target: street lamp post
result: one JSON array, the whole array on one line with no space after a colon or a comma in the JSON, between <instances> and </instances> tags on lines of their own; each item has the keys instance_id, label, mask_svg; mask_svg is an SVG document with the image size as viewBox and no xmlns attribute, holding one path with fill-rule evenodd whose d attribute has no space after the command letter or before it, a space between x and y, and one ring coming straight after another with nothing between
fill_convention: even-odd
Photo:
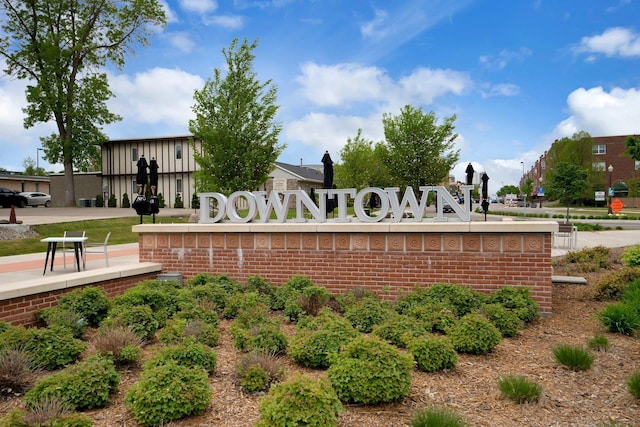
<instances>
[{"instance_id":1,"label":"street lamp post","mask_svg":"<svg viewBox=\"0 0 640 427\"><path fill-rule=\"evenodd\" d=\"M524 193L525 181L525 168L523 160L521 163L522 167L522 183L521 190L523 194L524 197L523 202L523 208L524 216L526 216L526 202L527 196L525 192Z\"/></svg>"},{"instance_id":2,"label":"street lamp post","mask_svg":"<svg viewBox=\"0 0 640 427\"><path fill-rule=\"evenodd\" d=\"M609 173L609 181L608 196L609 200L608 207L608 214L613 214L611 205L613 193L612 182L612 178L613 166L610 164L607 169Z\"/></svg>"},{"instance_id":3,"label":"street lamp post","mask_svg":"<svg viewBox=\"0 0 640 427\"><path fill-rule=\"evenodd\" d=\"M37 148L37 158L36 169L36 173L38 173L39 169L39 152L44 150L42 149L44 148Z\"/></svg>"}]
</instances>

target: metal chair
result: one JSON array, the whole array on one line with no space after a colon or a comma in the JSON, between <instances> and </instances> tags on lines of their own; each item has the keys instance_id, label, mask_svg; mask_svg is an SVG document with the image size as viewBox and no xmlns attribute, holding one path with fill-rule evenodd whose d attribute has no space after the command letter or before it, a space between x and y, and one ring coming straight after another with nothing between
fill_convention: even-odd
<instances>
[{"instance_id":1,"label":"metal chair","mask_svg":"<svg viewBox=\"0 0 640 427\"><path fill-rule=\"evenodd\" d=\"M66 243L62 242L63 262L65 270L66 268L66 253L69 252L74 253L75 257L74 243ZM64 231L64 237L85 237L85 231ZM81 243L80 249L83 262L83 266L85 260L84 253L84 249Z\"/></svg>"},{"instance_id":2,"label":"metal chair","mask_svg":"<svg viewBox=\"0 0 640 427\"><path fill-rule=\"evenodd\" d=\"M99 254L104 254L107 268L109 266L108 251L108 241L112 232L108 232L105 239L103 243L85 243L84 248L84 254L94 253Z\"/></svg>"}]
</instances>

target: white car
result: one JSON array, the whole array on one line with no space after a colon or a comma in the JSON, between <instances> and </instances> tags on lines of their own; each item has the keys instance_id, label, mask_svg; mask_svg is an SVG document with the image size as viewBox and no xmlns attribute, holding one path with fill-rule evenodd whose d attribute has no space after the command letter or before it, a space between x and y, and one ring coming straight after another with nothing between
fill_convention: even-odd
<instances>
[{"instance_id":1,"label":"white car","mask_svg":"<svg viewBox=\"0 0 640 427\"><path fill-rule=\"evenodd\" d=\"M51 195L45 193L39 192L23 192L19 193L27 198L27 205L35 207L39 206L50 207L51 205Z\"/></svg>"}]
</instances>

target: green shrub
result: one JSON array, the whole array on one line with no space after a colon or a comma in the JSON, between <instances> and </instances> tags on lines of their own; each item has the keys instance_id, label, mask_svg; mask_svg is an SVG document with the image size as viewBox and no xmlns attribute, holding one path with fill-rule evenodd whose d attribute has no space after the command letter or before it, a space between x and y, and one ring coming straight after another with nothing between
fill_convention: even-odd
<instances>
[{"instance_id":1,"label":"green shrub","mask_svg":"<svg viewBox=\"0 0 640 427\"><path fill-rule=\"evenodd\" d=\"M232 323L229 330L233 338L233 343L235 347L242 351L258 351L277 354L285 350L287 346L287 338L280 328L280 323L267 318L260 314L254 317L252 312L242 312Z\"/></svg>"},{"instance_id":2,"label":"green shrub","mask_svg":"<svg viewBox=\"0 0 640 427\"><path fill-rule=\"evenodd\" d=\"M114 309L121 308L129 308L139 306L147 306L155 313L162 313L157 319L172 317L178 309L178 301L180 294L180 285L176 282L172 281L146 280L129 289L122 294L114 298L113 303Z\"/></svg>"},{"instance_id":3,"label":"green shrub","mask_svg":"<svg viewBox=\"0 0 640 427\"><path fill-rule=\"evenodd\" d=\"M138 363L142 355L141 347L143 343L141 338L131 327L115 326L113 327L100 329L93 340L94 347L98 353L112 358L115 364L119 366L134 364Z\"/></svg>"},{"instance_id":4,"label":"green shrub","mask_svg":"<svg viewBox=\"0 0 640 427\"><path fill-rule=\"evenodd\" d=\"M188 338L192 338L196 341L211 347L216 346L220 338L220 331L216 326L201 320L187 320L181 319L172 319L168 321L167 325L158 332L158 341L166 345L178 344L183 342Z\"/></svg>"},{"instance_id":5,"label":"green shrub","mask_svg":"<svg viewBox=\"0 0 640 427\"><path fill-rule=\"evenodd\" d=\"M347 307L365 298L379 298L376 294L363 288L358 287L358 288L351 289L342 294L339 295L336 300L338 308L341 312L345 311Z\"/></svg>"},{"instance_id":6,"label":"green shrub","mask_svg":"<svg viewBox=\"0 0 640 427\"><path fill-rule=\"evenodd\" d=\"M556 362L569 368L575 371L584 370L588 370L591 366L594 360L594 356L587 350L581 347L564 344L560 344L552 348L553 355Z\"/></svg>"},{"instance_id":7,"label":"green shrub","mask_svg":"<svg viewBox=\"0 0 640 427\"><path fill-rule=\"evenodd\" d=\"M605 276L594 284L594 298L598 300L615 299L619 299L622 295L628 284L636 280L640 279L640 268L625 267L613 273Z\"/></svg>"},{"instance_id":8,"label":"green shrub","mask_svg":"<svg viewBox=\"0 0 640 427\"><path fill-rule=\"evenodd\" d=\"M461 317L477 309L483 304L486 297L481 293L470 288L454 284L446 283L435 284L428 288L427 292L429 299L433 302L441 302L451 306L456 316Z\"/></svg>"},{"instance_id":9,"label":"green shrub","mask_svg":"<svg viewBox=\"0 0 640 427\"><path fill-rule=\"evenodd\" d=\"M631 375L627 382L627 386L629 391L636 399L640 399L640 371L637 371Z\"/></svg>"},{"instance_id":10,"label":"green shrub","mask_svg":"<svg viewBox=\"0 0 640 427\"><path fill-rule=\"evenodd\" d=\"M409 392L412 378L411 376L414 364L413 358L409 355L401 353L398 349L379 338L375 337L360 336L344 346L340 352L332 358L331 365L328 370L328 378L341 401L353 403L372 404L392 402L405 397Z\"/></svg>"},{"instance_id":11,"label":"green shrub","mask_svg":"<svg viewBox=\"0 0 640 427\"><path fill-rule=\"evenodd\" d=\"M276 291L276 287L274 286L261 276L250 276L247 280L246 287L246 291L251 292L256 292L266 298L267 301L269 301L269 306L272 307L273 303L274 296Z\"/></svg>"},{"instance_id":12,"label":"green shrub","mask_svg":"<svg viewBox=\"0 0 640 427\"><path fill-rule=\"evenodd\" d=\"M231 319L235 318L240 310L254 310L265 311L269 309L269 302L265 297L256 292L247 292L243 293L239 293L229 296L223 311L224 318Z\"/></svg>"},{"instance_id":13,"label":"green shrub","mask_svg":"<svg viewBox=\"0 0 640 427\"><path fill-rule=\"evenodd\" d=\"M422 336L431 331L431 326L413 317L397 314L393 314L380 324L373 326L372 334L377 336L394 345L401 348L405 348L410 340L416 337Z\"/></svg>"},{"instance_id":14,"label":"green shrub","mask_svg":"<svg viewBox=\"0 0 640 427\"><path fill-rule=\"evenodd\" d=\"M93 356L46 377L36 383L34 387L24 395L25 402L30 406L49 399L56 399L66 402L75 410L99 408L107 404L110 394L117 389L120 379L112 360L98 356Z\"/></svg>"},{"instance_id":15,"label":"green shrub","mask_svg":"<svg viewBox=\"0 0 640 427\"><path fill-rule=\"evenodd\" d=\"M498 379L498 386L502 395L517 403L533 403L538 401L542 391L542 387L537 383L522 376L511 375L507 375Z\"/></svg>"},{"instance_id":16,"label":"green shrub","mask_svg":"<svg viewBox=\"0 0 640 427\"><path fill-rule=\"evenodd\" d=\"M431 335L427 335L410 341L407 348L412 355L416 363L417 368L426 372L434 372L440 370L454 368L458 360L458 356L449 338Z\"/></svg>"},{"instance_id":17,"label":"green shrub","mask_svg":"<svg viewBox=\"0 0 640 427\"><path fill-rule=\"evenodd\" d=\"M174 363L191 368L198 368L203 370L210 375L213 374L217 361L217 354L205 345L188 340L184 343L159 349L143 366L146 371L156 367Z\"/></svg>"},{"instance_id":18,"label":"green shrub","mask_svg":"<svg viewBox=\"0 0 640 427\"><path fill-rule=\"evenodd\" d=\"M190 368L173 363L143 370L140 376L140 380L127 391L125 398L125 402L128 408L133 414L137 422L144 426L153 426L164 425L171 421L202 413L210 403L213 394L208 382L208 377L205 371L195 368Z\"/></svg>"},{"instance_id":19,"label":"green shrub","mask_svg":"<svg viewBox=\"0 0 640 427\"><path fill-rule=\"evenodd\" d=\"M365 333L370 333L375 325L382 323L394 314L388 302L375 298L364 298L347 307L345 311L344 316L352 325L357 331Z\"/></svg>"},{"instance_id":20,"label":"green shrub","mask_svg":"<svg viewBox=\"0 0 640 427\"><path fill-rule=\"evenodd\" d=\"M90 286L84 288L75 290L65 295L60 299L59 306L64 309L69 309L78 313L87 321L89 325L94 327L98 326L103 319L107 316L110 305L110 301L105 291L101 288Z\"/></svg>"},{"instance_id":21,"label":"green shrub","mask_svg":"<svg viewBox=\"0 0 640 427\"><path fill-rule=\"evenodd\" d=\"M240 378L239 385L248 393L253 393L266 390L269 384L269 375L263 367L259 365L253 365L244 370Z\"/></svg>"},{"instance_id":22,"label":"green shrub","mask_svg":"<svg viewBox=\"0 0 640 427\"><path fill-rule=\"evenodd\" d=\"M300 374L295 374L285 382L273 385L269 392L260 402L260 419L256 425L258 427L289 427L293 426L326 427L337 426L337 418L344 410L335 392L326 380L316 379Z\"/></svg>"},{"instance_id":23,"label":"green shrub","mask_svg":"<svg viewBox=\"0 0 640 427\"><path fill-rule=\"evenodd\" d=\"M151 308L146 305L137 305L135 306L119 308L113 311L113 316L106 319L101 326L104 328L119 326L131 328L138 336L146 340L150 340L161 326L161 322Z\"/></svg>"},{"instance_id":24,"label":"green shrub","mask_svg":"<svg viewBox=\"0 0 640 427\"><path fill-rule=\"evenodd\" d=\"M411 307L407 310L407 315L420 321L429 331L433 332L446 333L450 328L454 326L458 319L453 310L453 308L446 304L441 302L430 302L425 304Z\"/></svg>"},{"instance_id":25,"label":"green shrub","mask_svg":"<svg viewBox=\"0 0 640 427\"><path fill-rule=\"evenodd\" d=\"M19 393L26 389L29 384L29 379L31 372L30 368L32 363L30 355L23 350L9 349L0 350L0 395L5 394L10 394Z\"/></svg>"},{"instance_id":26,"label":"green shrub","mask_svg":"<svg viewBox=\"0 0 640 427\"><path fill-rule=\"evenodd\" d=\"M634 306L624 302L618 302L614 304L609 304L601 311L598 314L599 319L609 332L619 333L632 336L636 334L637 330L640 329L640 314Z\"/></svg>"},{"instance_id":27,"label":"green shrub","mask_svg":"<svg viewBox=\"0 0 640 427\"><path fill-rule=\"evenodd\" d=\"M94 424L92 419L82 414L72 412L64 402L60 402L56 400L50 400L43 402L39 402L32 408L28 408L24 410L17 408L13 409L4 417L0 419L0 427L28 427L32 426L45 427L90 427Z\"/></svg>"},{"instance_id":28,"label":"green shrub","mask_svg":"<svg viewBox=\"0 0 640 427\"><path fill-rule=\"evenodd\" d=\"M634 280L626 286L623 292L622 297L622 301L623 301L637 308L640 313L640 280Z\"/></svg>"},{"instance_id":29,"label":"green shrub","mask_svg":"<svg viewBox=\"0 0 640 427\"><path fill-rule=\"evenodd\" d=\"M75 362L86 347L86 343L73 337L70 331L63 329L33 328L27 330L27 341L23 347L31 355L34 367L40 367L49 370L55 370Z\"/></svg>"},{"instance_id":30,"label":"green shrub","mask_svg":"<svg viewBox=\"0 0 640 427\"><path fill-rule=\"evenodd\" d=\"M298 333L290 339L288 350L288 355L296 361L307 367L320 368L327 368L330 364L330 355L337 353L341 346L349 342L358 336L358 332L353 328L349 322L327 309L323 309L316 318L309 316L303 317L298 325Z\"/></svg>"},{"instance_id":31,"label":"green shrub","mask_svg":"<svg viewBox=\"0 0 640 427\"><path fill-rule=\"evenodd\" d=\"M88 322L78 313L71 309L63 308L59 306L54 306L36 312L36 318L44 322L49 329L67 329L75 338L82 339L87 330Z\"/></svg>"},{"instance_id":32,"label":"green shrub","mask_svg":"<svg viewBox=\"0 0 640 427\"><path fill-rule=\"evenodd\" d=\"M531 297L529 289L525 288L519 288L508 286L500 289L490 295L487 300L487 304L492 304L497 303L514 312L523 322L528 323L535 319L539 316L538 309L538 305L535 300Z\"/></svg>"},{"instance_id":33,"label":"green shrub","mask_svg":"<svg viewBox=\"0 0 640 427\"><path fill-rule=\"evenodd\" d=\"M502 305L497 303L484 305L481 310L489 321L498 329L503 337L513 337L524 327L524 323L515 312L508 309Z\"/></svg>"},{"instance_id":34,"label":"green shrub","mask_svg":"<svg viewBox=\"0 0 640 427\"><path fill-rule=\"evenodd\" d=\"M23 349L27 342L29 338L28 332L26 328L20 325L16 326L10 326L1 332L0 333L0 351L7 349Z\"/></svg>"},{"instance_id":35,"label":"green shrub","mask_svg":"<svg viewBox=\"0 0 640 427\"><path fill-rule=\"evenodd\" d=\"M608 269L611 267L610 254L610 249L603 246L597 246L590 248L585 248L575 251L570 251L564 256L564 261L574 265L579 265L578 270L586 272L594 272L603 269ZM588 230L579 230L582 231L592 231L593 229Z\"/></svg>"},{"instance_id":36,"label":"green shrub","mask_svg":"<svg viewBox=\"0 0 640 427\"><path fill-rule=\"evenodd\" d=\"M610 344L608 338L601 334L597 334L587 341L587 345L590 349L598 351L606 351L610 348Z\"/></svg>"},{"instance_id":37,"label":"green shrub","mask_svg":"<svg viewBox=\"0 0 640 427\"><path fill-rule=\"evenodd\" d=\"M279 358L272 354L256 352L250 352L240 359L237 366L237 372L240 386L248 393L253 393L267 390L271 384L281 380L284 374L284 369Z\"/></svg>"},{"instance_id":38,"label":"green shrub","mask_svg":"<svg viewBox=\"0 0 640 427\"><path fill-rule=\"evenodd\" d=\"M624 265L628 267L640 267L640 246L633 246L625 249L622 254L621 258Z\"/></svg>"},{"instance_id":39,"label":"green shrub","mask_svg":"<svg viewBox=\"0 0 640 427\"><path fill-rule=\"evenodd\" d=\"M456 351L464 353L477 354L484 354L489 352L495 348L501 341L502 336L499 330L485 318L475 313L470 313L461 318L451 329L448 334Z\"/></svg>"},{"instance_id":40,"label":"green shrub","mask_svg":"<svg viewBox=\"0 0 640 427\"><path fill-rule=\"evenodd\" d=\"M315 286L310 286L303 289L300 296L298 296L297 301L298 305L302 308L302 312L312 316L316 316L322 308L326 306L332 299L332 295L325 287Z\"/></svg>"},{"instance_id":41,"label":"green shrub","mask_svg":"<svg viewBox=\"0 0 640 427\"><path fill-rule=\"evenodd\" d=\"M271 309L276 310L283 310L288 300L295 302L296 298L300 295L303 289L307 287L314 286L314 283L306 277L301 275L293 275L288 281L278 288L275 291L272 301Z\"/></svg>"},{"instance_id":42,"label":"green shrub","mask_svg":"<svg viewBox=\"0 0 640 427\"><path fill-rule=\"evenodd\" d=\"M444 407L432 407L418 411L411 419L411 427L462 427L467 426L460 415L449 409Z\"/></svg>"},{"instance_id":43,"label":"green shrub","mask_svg":"<svg viewBox=\"0 0 640 427\"><path fill-rule=\"evenodd\" d=\"M430 297L428 292L428 288L415 286L413 290L401 296L396 302L394 306L394 310L400 314L408 314L408 312L411 308L416 307L423 306L434 301Z\"/></svg>"}]
</instances>

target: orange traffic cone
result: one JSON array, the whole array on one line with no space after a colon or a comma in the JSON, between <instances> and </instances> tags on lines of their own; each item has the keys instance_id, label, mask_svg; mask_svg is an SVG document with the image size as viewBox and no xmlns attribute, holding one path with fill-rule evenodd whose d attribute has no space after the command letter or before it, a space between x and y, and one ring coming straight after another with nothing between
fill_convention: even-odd
<instances>
[{"instance_id":1,"label":"orange traffic cone","mask_svg":"<svg viewBox=\"0 0 640 427\"><path fill-rule=\"evenodd\" d=\"M17 224L16 216L15 211L15 206L12 205L11 208L9 222L11 224Z\"/></svg>"}]
</instances>

